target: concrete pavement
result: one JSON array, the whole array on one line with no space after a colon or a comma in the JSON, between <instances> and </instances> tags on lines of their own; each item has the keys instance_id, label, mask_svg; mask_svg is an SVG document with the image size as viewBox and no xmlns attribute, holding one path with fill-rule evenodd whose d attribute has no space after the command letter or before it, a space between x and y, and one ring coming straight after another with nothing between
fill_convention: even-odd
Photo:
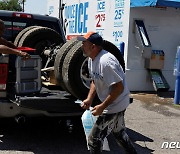
<instances>
[{"instance_id":1,"label":"concrete pavement","mask_svg":"<svg viewBox=\"0 0 180 154\"><path fill-rule=\"evenodd\" d=\"M61 120L60 124L58 119L51 118L49 119L43 118L33 119L29 119L25 125L20 126L13 122L13 119L9 120L4 119L0 119L0 154L90 154L87 150L86 141L83 129L81 123L80 117L75 117L77 118L72 119L74 124L74 129L70 134L66 126L65 121ZM163 142L173 143L170 147L173 147L173 144L180 141L180 106L173 106L173 98L158 97L154 94L133 94L134 102L130 104L126 112L125 119L126 121L127 131L132 140L135 144L138 154L180 154L180 144L178 145L179 149L161 149ZM108 138L109 144L111 151L109 152L103 152L103 154L123 154L123 149L118 147L111 134Z\"/></svg>"},{"instance_id":2,"label":"concrete pavement","mask_svg":"<svg viewBox=\"0 0 180 154\"><path fill-rule=\"evenodd\" d=\"M147 98L149 96L145 96L146 99L142 99L141 97L137 97L137 95L134 95L134 102L130 105L129 106L126 112L125 118L126 120L127 131L132 140L135 142L135 145L139 154L148 154L152 153L157 154L180 154L180 107L178 106L173 106L173 99L171 98L164 98L158 97L155 95L150 95L148 101ZM164 149L160 148L162 147L163 142L169 142L164 145ZM171 148L166 149L167 144L172 144L169 146L173 149L169 149ZM175 142L176 143L171 143L171 142ZM163 104L161 103L164 102ZM173 148L176 147L175 149Z\"/></svg>"}]
</instances>

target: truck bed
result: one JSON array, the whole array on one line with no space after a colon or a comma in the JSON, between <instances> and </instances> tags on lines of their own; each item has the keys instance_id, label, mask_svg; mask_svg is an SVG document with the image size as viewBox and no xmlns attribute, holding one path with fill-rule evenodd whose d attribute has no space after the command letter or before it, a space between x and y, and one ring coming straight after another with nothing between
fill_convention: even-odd
<instances>
[{"instance_id":1,"label":"truck bed","mask_svg":"<svg viewBox=\"0 0 180 154\"><path fill-rule=\"evenodd\" d=\"M17 104L22 107L38 110L41 110L46 111L52 113L72 113L81 112L85 111L80 107L80 105L74 102L78 99L75 98L67 92L66 91L58 90L52 90L45 87L42 87L41 91L39 93L28 95L22 95L16 96L16 97L11 99L12 102Z\"/></svg>"}]
</instances>

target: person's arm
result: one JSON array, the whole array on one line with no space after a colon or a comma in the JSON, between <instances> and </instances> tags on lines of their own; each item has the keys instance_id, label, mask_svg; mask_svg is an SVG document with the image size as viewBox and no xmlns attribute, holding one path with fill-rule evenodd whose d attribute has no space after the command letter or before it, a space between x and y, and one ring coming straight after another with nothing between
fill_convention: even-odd
<instances>
[{"instance_id":1,"label":"person's arm","mask_svg":"<svg viewBox=\"0 0 180 154\"><path fill-rule=\"evenodd\" d=\"M0 53L7 54L15 54L19 56L21 56L21 54L22 52L16 49L10 48L4 45L0 45Z\"/></svg>"},{"instance_id":2,"label":"person's arm","mask_svg":"<svg viewBox=\"0 0 180 154\"><path fill-rule=\"evenodd\" d=\"M0 44L4 45L11 48L16 49L17 47L12 43L1 37L0 40Z\"/></svg>"},{"instance_id":3,"label":"person's arm","mask_svg":"<svg viewBox=\"0 0 180 154\"><path fill-rule=\"evenodd\" d=\"M28 53L24 52L21 51L16 49L10 48L4 45L0 45L0 53L7 54L13 54L23 57L23 59L29 59L30 57L30 55Z\"/></svg>"},{"instance_id":4,"label":"person's arm","mask_svg":"<svg viewBox=\"0 0 180 154\"><path fill-rule=\"evenodd\" d=\"M89 108L91 105L96 94L96 91L94 81L91 82L91 83L89 92L87 97L83 102L81 106L83 109L89 109Z\"/></svg>"},{"instance_id":5,"label":"person's arm","mask_svg":"<svg viewBox=\"0 0 180 154\"><path fill-rule=\"evenodd\" d=\"M102 114L103 110L109 106L109 105L113 103L114 99L115 101L119 95L123 92L124 88L123 83L122 85L122 81L121 81L117 83L116 83L111 86L111 91L105 100L100 104L96 106L92 109L92 113L94 116Z\"/></svg>"}]
</instances>

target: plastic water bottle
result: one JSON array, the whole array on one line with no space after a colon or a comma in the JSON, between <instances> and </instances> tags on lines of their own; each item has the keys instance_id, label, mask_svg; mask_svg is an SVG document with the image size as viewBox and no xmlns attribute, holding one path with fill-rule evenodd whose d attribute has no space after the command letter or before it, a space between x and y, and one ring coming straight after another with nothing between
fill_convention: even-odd
<instances>
[{"instance_id":1,"label":"plastic water bottle","mask_svg":"<svg viewBox=\"0 0 180 154\"><path fill-rule=\"evenodd\" d=\"M87 147L89 151L88 141L88 137L90 133L93 126L97 119L97 117L92 115L91 111L92 107L90 107L90 110L87 110L83 113L82 117L81 117L84 130L86 138L87 143ZM110 151L110 150L107 138L105 138L104 141L103 146L103 150Z\"/></svg>"},{"instance_id":2,"label":"plastic water bottle","mask_svg":"<svg viewBox=\"0 0 180 154\"><path fill-rule=\"evenodd\" d=\"M90 110L86 110L83 115L82 117L82 121L84 129L86 136L89 136L89 134L95 122L96 121L95 116L93 116Z\"/></svg>"},{"instance_id":3,"label":"plastic water bottle","mask_svg":"<svg viewBox=\"0 0 180 154\"><path fill-rule=\"evenodd\" d=\"M95 119L90 110L86 110L83 114L81 118L83 127L84 129L85 134L87 143L88 150L89 150L88 141L88 137L94 124L96 119Z\"/></svg>"}]
</instances>

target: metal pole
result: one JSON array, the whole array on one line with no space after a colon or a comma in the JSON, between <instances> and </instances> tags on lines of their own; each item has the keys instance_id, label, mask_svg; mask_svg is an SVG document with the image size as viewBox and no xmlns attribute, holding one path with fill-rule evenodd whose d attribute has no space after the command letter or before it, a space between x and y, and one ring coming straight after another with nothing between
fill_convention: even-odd
<instances>
[{"instance_id":1,"label":"metal pole","mask_svg":"<svg viewBox=\"0 0 180 154\"><path fill-rule=\"evenodd\" d=\"M22 2L23 7L22 10L24 13L24 0Z\"/></svg>"},{"instance_id":2,"label":"metal pole","mask_svg":"<svg viewBox=\"0 0 180 154\"><path fill-rule=\"evenodd\" d=\"M173 75L176 75L175 92L174 99L174 104L180 104L180 45L177 49L176 59L175 63L176 63L175 67L177 67L173 69L175 69L174 72L175 74Z\"/></svg>"},{"instance_id":3,"label":"metal pole","mask_svg":"<svg viewBox=\"0 0 180 154\"><path fill-rule=\"evenodd\" d=\"M62 4L61 0L59 0L59 19L63 18L61 16L61 11L62 7L61 9L62 5Z\"/></svg>"}]
</instances>

